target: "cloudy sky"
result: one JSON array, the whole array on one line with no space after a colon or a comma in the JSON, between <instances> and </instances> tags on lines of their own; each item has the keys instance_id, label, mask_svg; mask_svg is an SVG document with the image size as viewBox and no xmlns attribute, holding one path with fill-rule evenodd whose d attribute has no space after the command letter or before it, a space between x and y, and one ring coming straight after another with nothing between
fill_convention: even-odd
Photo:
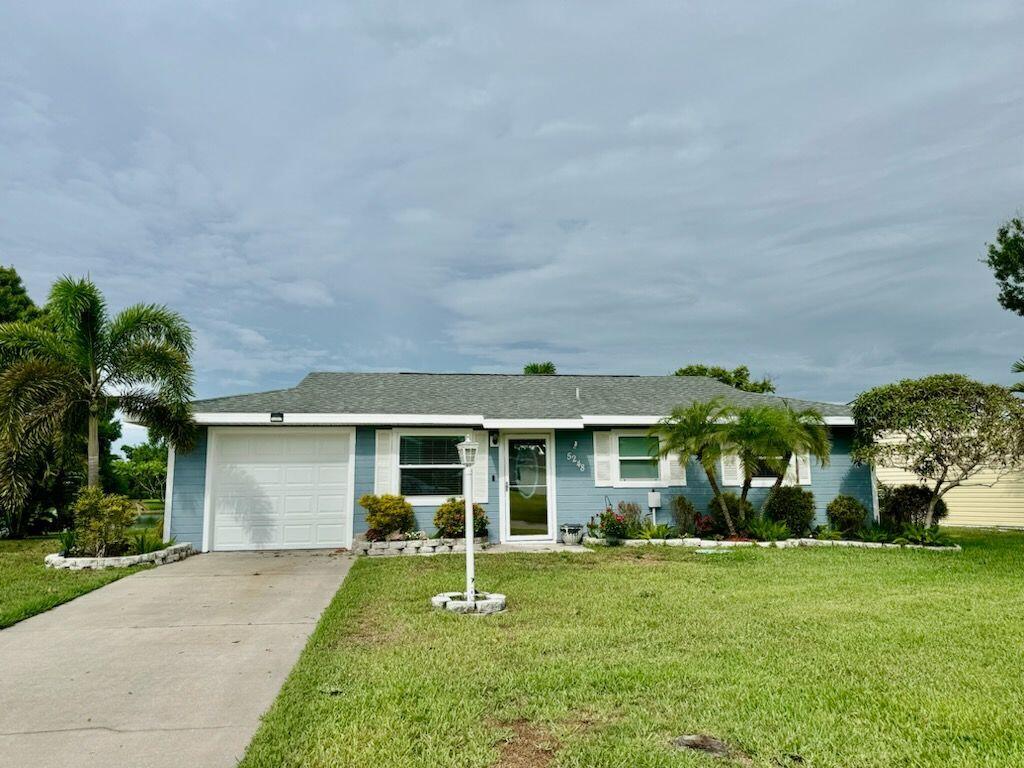
<instances>
[{"instance_id":1,"label":"cloudy sky","mask_svg":"<svg viewBox=\"0 0 1024 768\"><path fill-rule=\"evenodd\" d=\"M15 264L37 301L59 273L91 274L115 306L154 300L181 310L197 330L197 390L203 396L292 385L309 370L516 371L527 360L553 359L562 372L665 373L691 361L741 364L776 378L781 393L839 402L892 378L953 370L993 381L1011 382L1010 363L1024 353L1024 320L997 307L994 282L980 259L998 224L1024 206L1024 9L1020 2L518 2L86 2L4 3L0 19L0 262Z\"/></svg>"}]
</instances>

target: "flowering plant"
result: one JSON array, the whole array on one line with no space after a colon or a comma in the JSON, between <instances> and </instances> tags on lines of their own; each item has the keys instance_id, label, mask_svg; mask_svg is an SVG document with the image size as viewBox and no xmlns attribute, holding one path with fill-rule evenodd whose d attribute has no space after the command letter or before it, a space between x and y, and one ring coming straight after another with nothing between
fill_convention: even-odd
<instances>
[{"instance_id":1,"label":"flowering plant","mask_svg":"<svg viewBox=\"0 0 1024 768\"><path fill-rule=\"evenodd\" d=\"M608 507L600 514L598 527L601 534L608 539L622 539L627 537L629 521L627 516Z\"/></svg>"}]
</instances>

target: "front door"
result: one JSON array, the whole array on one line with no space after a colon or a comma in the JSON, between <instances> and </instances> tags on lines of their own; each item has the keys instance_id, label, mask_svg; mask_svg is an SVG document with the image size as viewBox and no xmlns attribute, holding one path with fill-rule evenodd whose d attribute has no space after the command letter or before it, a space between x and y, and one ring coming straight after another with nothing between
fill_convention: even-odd
<instances>
[{"instance_id":1,"label":"front door","mask_svg":"<svg viewBox=\"0 0 1024 768\"><path fill-rule=\"evenodd\" d=\"M551 439L546 435L508 435L505 444L506 465L505 532L509 540L554 540L553 506L551 496Z\"/></svg>"}]
</instances>

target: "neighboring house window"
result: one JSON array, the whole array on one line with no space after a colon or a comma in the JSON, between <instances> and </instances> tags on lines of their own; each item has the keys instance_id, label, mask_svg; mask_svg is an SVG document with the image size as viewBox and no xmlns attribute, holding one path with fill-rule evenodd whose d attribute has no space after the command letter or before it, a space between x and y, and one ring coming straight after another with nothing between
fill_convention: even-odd
<instances>
[{"instance_id":1,"label":"neighboring house window","mask_svg":"<svg viewBox=\"0 0 1024 768\"><path fill-rule=\"evenodd\" d=\"M399 449L399 493L406 497L437 496L445 497L461 495L463 490L463 468L459 463L457 444L465 439L464 435L401 435Z\"/></svg>"}]
</instances>

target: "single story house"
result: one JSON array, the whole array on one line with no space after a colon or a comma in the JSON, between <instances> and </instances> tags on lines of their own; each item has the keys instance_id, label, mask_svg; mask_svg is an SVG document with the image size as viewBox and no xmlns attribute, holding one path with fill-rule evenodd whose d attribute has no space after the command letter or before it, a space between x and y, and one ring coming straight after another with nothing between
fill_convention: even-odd
<instances>
[{"instance_id":1,"label":"single story house","mask_svg":"<svg viewBox=\"0 0 1024 768\"><path fill-rule=\"evenodd\" d=\"M203 400L193 403L199 437L193 450L169 455L165 534L204 550L346 547L367 527L365 511L357 503L362 494L400 493L413 504L419 528L432 534L435 508L446 499L462 492L462 477L455 445L469 435L481 445L473 475L475 500L488 511L490 539L500 541L555 541L561 523L585 523L606 506L626 499L647 508L648 490L659 490L663 499L662 520L668 520L673 496L684 494L703 512L712 498L704 471L692 459L684 466L670 459L652 459L648 429L677 406L719 397L736 404L785 403L781 397L739 391L710 378L665 376L366 373L321 373L308 374L295 388ZM840 493L855 496L870 509L875 508L873 471L850 460L853 418L845 405L789 400L797 408L814 406L822 412L831 431L832 459L827 468L798 456L790 478L814 492L819 522L825 522L825 506ZM726 459L719 468L720 482L727 488L742 484L737 463ZM760 502L774 478L755 480L751 501Z\"/></svg>"}]
</instances>

